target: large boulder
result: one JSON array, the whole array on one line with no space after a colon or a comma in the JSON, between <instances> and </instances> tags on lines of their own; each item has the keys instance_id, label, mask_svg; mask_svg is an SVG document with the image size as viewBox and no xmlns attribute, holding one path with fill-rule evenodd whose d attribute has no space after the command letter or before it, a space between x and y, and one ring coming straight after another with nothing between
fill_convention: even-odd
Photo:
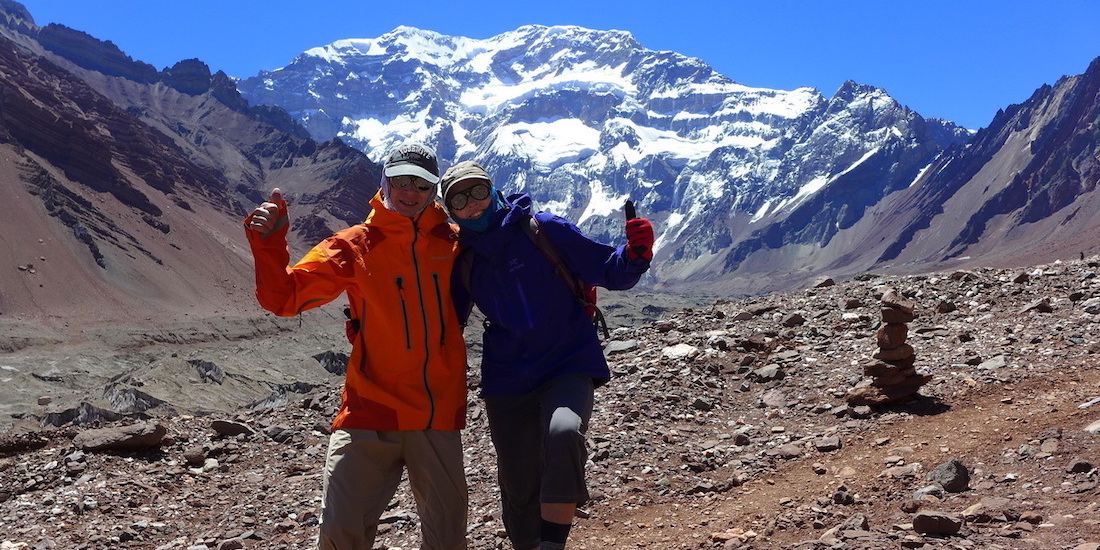
<instances>
[{"instance_id":1,"label":"large boulder","mask_svg":"<svg viewBox=\"0 0 1100 550\"><path fill-rule=\"evenodd\" d=\"M154 423L140 423L130 425L88 430L80 433L73 440L74 445L86 451L133 450L147 449L159 446L163 441L167 433L164 426Z\"/></svg>"}]
</instances>

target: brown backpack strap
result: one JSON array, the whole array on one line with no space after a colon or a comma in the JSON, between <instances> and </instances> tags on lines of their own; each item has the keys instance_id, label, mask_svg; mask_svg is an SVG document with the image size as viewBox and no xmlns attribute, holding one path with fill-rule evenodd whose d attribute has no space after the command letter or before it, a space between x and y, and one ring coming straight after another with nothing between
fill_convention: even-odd
<instances>
[{"instance_id":1,"label":"brown backpack strap","mask_svg":"<svg viewBox=\"0 0 1100 550\"><path fill-rule=\"evenodd\" d=\"M596 304L594 298L594 287L590 287L582 280L568 269L552 242L542 233L540 224L534 216L530 216L527 223L523 225L524 231L553 265L555 273L559 276L590 315L595 327L604 335L605 339L610 337L609 330L603 314ZM590 288L593 292L589 293Z\"/></svg>"}]
</instances>

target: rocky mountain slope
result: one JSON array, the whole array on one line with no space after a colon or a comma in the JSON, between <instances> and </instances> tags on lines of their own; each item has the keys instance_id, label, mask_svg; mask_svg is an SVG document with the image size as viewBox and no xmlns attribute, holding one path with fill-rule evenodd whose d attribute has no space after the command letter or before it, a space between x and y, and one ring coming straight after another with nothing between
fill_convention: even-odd
<instances>
[{"instance_id":1,"label":"rocky mountain slope","mask_svg":"<svg viewBox=\"0 0 1100 550\"><path fill-rule=\"evenodd\" d=\"M831 266L851 273L866 268L902 274L920 266L960 267L1026 265L1055 258L1070 258L1094 253L1100 229L1097 225L1095 186L1100 177L1100 133L1100 57L1083 74L1065 77L1054 85L1041 87L1025 102L1002 111L965 146L951 148L938 157L912 185L885 198L865 217L816 253L835 258ZM862 249L860 256L849 254L852 249Z\"/></svg>"},{"instance_id":2,"label":"rocky mountain slope","mask_svg":"<svg viewBox=\"0 0 1100 550\"><path fill-rule=\"evenodd\" d=\"M0 218L7 268L0 272L0 324L5 328L0 350L79 341L92 325L126 323L141 330L152 324L171 334L171 320L191 316L248 318L258 316L251 298L251 262L239 224L247 210L266 197L271 187L281 187L295 206L296 250L366 216L366 201L377 188L379 168L361 153L336 141L316 143L280 109L247 106L227 76L191 59L159 72L128 58L112 44L61 26L38 27L18 3L6 2L0 8L0 177L0 188L9 214Z\"/></svg>"},{"instance_id":3,"label":"rocky mountain slope","mask_svg":"<svg viewBox=\"0 0 1100 550\"><path fill-rule=\"evenodd\" d=\"M1092 364L1100 347L1100 260L1094 258L1016 270L977 269L910 277L874 276L835 285L827 281L804 291L743 300L720 300L704 306L670 312L654 322L616 329L606 348L615 378L597 392L597 405L588 439L593 500L582 507L573 532L572 548L915 549L1097 549L1100 545L1100 391L1100 375ZM138 417L86 425L77 416L55 428L0 436L0 543L6 548L306 549L315 544L322 460L329 423L338 401L340 376L316 360L299 374L315 380L315 388L245 409L196 411L182 416L156 406ZM912 400L880 407L849 404L846 396L867 380L863 367L879 347L881 299L892 289L916 306L907 341L916 351L916 368L931 379ZM471 489L470 548L504 549L491 448L475 378L471 378L470 425L465 432L467 473ZM403 485L385 518L378 548L415 548L419 543L418 520L408 487ZM244 351L226 350L225 357L191 369L184 384L220 393L236 382L227 358ZM45 415L53 406L47 388L40 388L42 399L23 414L26 419ZM128 382L154 385L160 375L151 371ZM268 353L286 353L272 340ZM185 354L192 347L164 345Z\"/></svg>"}]
</instances>

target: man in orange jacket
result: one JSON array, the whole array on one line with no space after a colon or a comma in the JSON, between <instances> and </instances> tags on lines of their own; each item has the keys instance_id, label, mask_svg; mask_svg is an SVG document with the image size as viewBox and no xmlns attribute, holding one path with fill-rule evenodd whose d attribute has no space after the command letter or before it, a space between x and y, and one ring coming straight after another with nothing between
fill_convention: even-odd
<instances>
[{"instance_id":1,"label":"man in orange jacket","mask_svg":"<svg viewBox=\"0 0 1100 550\"><path fill-rule=\"evenodd\" d=\"M372 549L380 517L394 494L406 467L422 521L423 550L465 550L467 498L460 433L465 424L466 384L466 352L450 291L452 264L457 252L457 236L435 198L439 174L435 151L421 144L406 144L392 151L385 165L380 192L371 200L372 211L364 223L340 231L314 247L290 269L286 236L289 226L287 206L278 189L245 220L246 234L255 259L256 295L261 306L279 316L291 316L329 302L347 292L353 319L359 320L360 328L353 338L341 406L332 427L323 480L323 506L319 545L322 550Z\"/></svg>"}]
</instances>

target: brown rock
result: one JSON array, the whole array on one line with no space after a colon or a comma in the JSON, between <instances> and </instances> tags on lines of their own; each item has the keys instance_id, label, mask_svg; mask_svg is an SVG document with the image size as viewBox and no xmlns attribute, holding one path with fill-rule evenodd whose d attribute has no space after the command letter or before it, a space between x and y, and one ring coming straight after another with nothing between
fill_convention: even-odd
<instances>
[{"instance_id":1,"label":"brown rock","mask_svg":"<svg viewBox=\"0 0 1100 550\"><path fill-rule=\"evenodd\" d=\"M974 273L970 271L960 270L950 273L949 279L953 281L972 281L978 279L978 276Z\"/></svg>"},{"instance_id":2,"label":"brown rock","mask_svg":"<svg viewBox=\"0 0 1100 550\"><path fill-rule=\"evenodd\" d=\"M896 361L909 359L915 355L915 350L910 344L904 344L892 349L881 349L871 357L884 361Z\"/></svg>"},{"instance_id":3,"label":"brown rock","mask_svg":"<svg viewBox=\"0 0 1100 550\"><path fill-rule=\"evenodd\" d=\"M843 445L841 439L837 436L827 436L819 439L814 442L814 445L817 450L823 452L829 452L841 449Z\"/></svg>"},{"instance_id":4,"label":"brown rock","mask_svg":"<svg viewBox=\"0 0 1100 550\"><path fill-rule=\"evenodd\" d=\"M775 347L775 344L764 334L760 333L756 333L738 342L738 345L748 351L769 351Z\"/></svg>"},{"instance_id":5,"label":"brown rock","mask_svg":"<svg viewBox=\"0 0 1100 550\"><path fill-rule=\"evenodd\" d=\"M192 447L184 451L184 459L186 463L193 466L202 465L207 457L205 450L201 447Z\"/></svg>"},{"instance_id":6,"label":"brown rock","mask_svg":"<svg viewBox=\"0 0 1100 550\"><path fill-rule=\"evenodd\" d=\"M882 307L881 312L882 320L887 323L907 323L912 322L915 318L914 313L904 311L898 308L890 307Z\"/></svg>"},{"instance_id":7,"label":"brown rock","mask_svg":"<svg viewBox=\"0 0 1100 550\"><path fill-rule=\"evenodd\" d=\"M1066 468L1066 471L1072 473L1086 473L1091 471L1094 467L1090 461L1078 457L1074 457L1069 463Z\"/></svg>"},{"instance_id":8,"label":"brown rock","mask_svg":"<svg viewBox=\"0 0 1100 550\"><path fill-rule=\"evenodd\" d=\"M1021 513L1019 520L1027 522L1036 525L1042 523L1043 517L1041 513L1037 511L1026 511L1026 512Z\"/></svg>"},{"instance_id":9,"label":"brown rock","mask_svg":"<svg viewBox=\"0 0 1100 550\"><path fill-rule=\"evenodd\" d=\"M924 534L943 535L952 535L957 534L961 531L963 524L962 518L956 514L941 512L927 511L917 513L913 519L913 527L914 531Z\"/></svg>"},{"instance_id":10,"label":"brown rock","mask_svg":"<svg viewBox=\"0 0 1100 550\"><path fill-rule=\"evenodd\" d=\"M1049 298L1043 298L1028 304L1022 308L1021 307L1020 313L1026 313L1032 311L1037 311L1041 313L1050 313L1054 311L1052 306L1050 303Z\"/></svg>"},{"instance_id":11,"label":"brown rock","mask_svg":"<svg viewBox=\"0 0 1100 550\"><path fill-rule=\"evenodd\" d=\"M885 388L869 384L865 386L855 388L846 395L846 401L852 405L882 405L903 400L917 393L918 389L932 379L930 375L919 375L907 379L901 384L889 388Z\"/></svg>"},{"instance_id":12,"label":"brown rock","mask_svg":"<svg viewBox=\"0 0 1100 550\"><path fill-rule=\"evenodd\" d=\"M894 361L871 361L864 364L863 369L863 373L868 376L887 376L912 367L915 365L916 355L914 354L906 358Z\"/></svg>"},{"instance_id":13,"label":"brown rock","mask_svg":"<svg viewBox=\"0 0 1100 550\"><path fill-rule=\"evenodd\" d=\"M884 306L899 309L906 313L913 313L916 305L914 301L903 296L894 289L890 288L885 291L881 300Z\"/></svg>"},{"instance_id":14,"label":"brown rock","mask_svg":"<svg viewBox=\"0 0 1100 550\"><path fill-rule=\"evenodd\" d=\"M888 323L879 328L876 334L877 344L880 349L889 350L898 348L906 342L908 331L907 325L902 323Z\"/></svg>"},{"instance_id":15,"label":"brown rock","mask_svg":"<svg viewBox=\"0 0 1100 550\"><path fill-rule=\"evenodd\" d=\"M80 433L73 440L74 445L86 451L115 450L132 450L150 448L159 446L163 440L167 432L163 425L152 423L143 423L130 425L89 430Z\"/></svg>"},{"instance_id":16,"label":"brown rock","mask_svg":"<svg viewBox=\"0 0 1100 550\"><path fill-rule=\"evenodd\" d=\"M909 378L917 376L915 367L911 367L909 368L885 375L877 377L872 381L873 385L883 388L890 388L904 383Z\"/></svg>"},{"instance_id":17,"label":"brown rock","mask_svg":"<svg viewBox=\"0 0 1100 550\"><path fill-rule=\"evenodd\" d=\"M774 305L762 304L764 305L754 305L747 307L748 311L754 315L759 316L774 310L778 307Z\"/></svg>"},{"instance_id":18,"label":"brown rock","mask_svg":"<svg viewBox=\"0 0 1100 550\"><path fill-rule=\"evenodd\" d=\"M773 450L769 453L783 459L792 459L797 458L802 455L802 447L796 443L788 443Z\"/></svg>"},{"instance_id":19,"label":"brown rock","mask_svg":"<svg viewBox=\"0 0 1100 550\"><path fill-rule=\"evenodd\" d=\"M215 420L211 422L211 427L218 435L225 436L234 436L244 434L250 434L254 433L252 429L246 425L241 423L223 420Z\"/></svg>"},{"instance_id":20,"label":"brown rock","mask_svg":"<svg viewBox=\"0 0 1100 550\"><path fill-rule=\"evenodd\" d=\"M1009 499L996 497L984 497L978 502L965 509L962 514L967 523L989 523L998 522L1002 523L1018 519L1020 514L1014 507L1015 501Z\"/></svg>"}]
</instances>

